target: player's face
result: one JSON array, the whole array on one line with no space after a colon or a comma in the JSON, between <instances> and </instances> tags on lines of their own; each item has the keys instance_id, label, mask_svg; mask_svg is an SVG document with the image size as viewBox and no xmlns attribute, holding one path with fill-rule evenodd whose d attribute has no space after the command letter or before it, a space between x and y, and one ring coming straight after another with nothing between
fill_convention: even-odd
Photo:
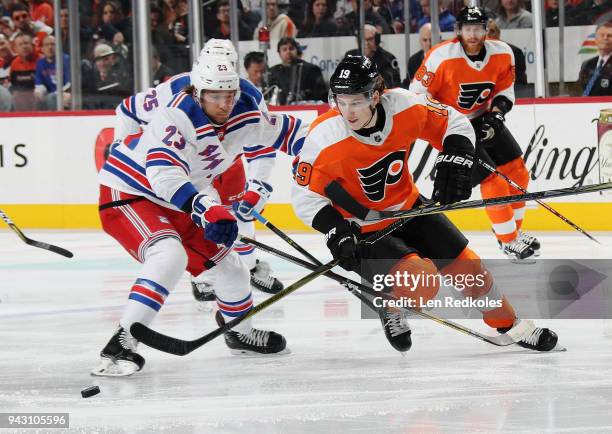
<instances>
[{"instance_id":1,"label":"player's face","mask_svg":"<svg viewBox=\"0 0 612 434\"><path fill-rule=\"evenodd\" d=\"M201 94L200 101L202 106L207 116L216 124L222 124L226 122L234 106L236 95L236 91L206 91Z\"/></svg>"},{"instance_id":2,"label":"player's face","mask_svg":"<svg viewBox=\"0 0 612 434\"><path fill-rule=\"evenodd\" d=\"M484 26L480 24L466 24L461 27L460 32L460 36L464 47L469 54L478 54L483 45L486 38L486 30Z\"/></svg>"},{"instance_id":3,"label":"player's face","mask_svg":"<svg viewBox=\"0 0 612 434\"><path fill-rule=\"evenodd\" d=\"M364 94L352 95L347 95L339 94L335 96L335 103L341 114L352 130L358 130L364 127L372 118L372 112L371 108L374 104L371 98Z\"/></svg>"}]
</instances>

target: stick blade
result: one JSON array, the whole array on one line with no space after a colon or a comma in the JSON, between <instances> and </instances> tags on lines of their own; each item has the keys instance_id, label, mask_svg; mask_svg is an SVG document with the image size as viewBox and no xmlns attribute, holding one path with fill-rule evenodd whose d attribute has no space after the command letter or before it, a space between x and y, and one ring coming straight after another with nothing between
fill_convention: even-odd
<instances>
[{"instance_id":1,"label":"stick blade","mask_svg":"<svg viewBox=\"0 0 612 434\"><path fill-rule=\"evenodd\" d=\"M183 356L193 351L190 345L190 341L186 341L170 337L151 329L140 322L136 322L131 325L130 332L134 338L146 345L157 350L171 354Z\"/></svg>"},{"instance_id":2,"label":"stick blade","mask_svg":"<svg viewBox=\"0 0 612 434\"><path fill-rule=\"evenodd\" d=\"M25 240L26 244L46 250L53 252L68 258L72 258L74 255L73 253L63 248L50 244L43 242L32 240L29 238Z\"/></svg>"}]
</instances>

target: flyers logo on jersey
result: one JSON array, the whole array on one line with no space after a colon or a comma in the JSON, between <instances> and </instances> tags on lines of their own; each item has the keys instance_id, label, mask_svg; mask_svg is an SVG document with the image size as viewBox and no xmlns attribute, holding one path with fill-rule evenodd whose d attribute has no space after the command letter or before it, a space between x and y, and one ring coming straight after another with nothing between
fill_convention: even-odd
<instances>
[{"instance_id":1,"label":"flyers logo on jersey","mask_svg":"<svg viewBox=\"0 0 612 434\"><path fill-rule=\"evenodd\" d=\"M374 202L378 202L384 200L385 194L386 186L397 183L401 178L407 151L402 150L393 152L380 159L368 167L361 169L357 169L361 186L368 199Z\"/></svg>"},{"instance_id":2,"label":"flyers logo on jersey","mask_svg":"<svg viewBox=\"0 0 612 434\"><path fill-rule=\"evenodd\" d=\"M458 96L457 105L462 108L468 110L472 109L475 105L484 103L491 94L492 90L494 89L495 83L489 82L479 82L475 83L468 83L460 84L460 91Z\"/></svg>"}]
</instances>

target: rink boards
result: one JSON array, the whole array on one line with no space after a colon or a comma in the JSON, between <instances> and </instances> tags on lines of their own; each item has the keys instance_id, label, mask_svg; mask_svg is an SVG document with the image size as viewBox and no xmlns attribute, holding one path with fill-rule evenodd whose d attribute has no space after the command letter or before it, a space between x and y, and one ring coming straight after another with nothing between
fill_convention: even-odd
<instances>
[{"instance_id":1,"label":"rink boards","mask_svg":"<svg viewBox=\"0 0 612 434\"><path fill-rule=\"evenodd\" d=\"M23 227L50 228L100 228L96 207L98 187L94 158L94 143L100 130L113 126L113 112L73 112L58 114L11 114L0 116L0 128L3 133L0 142L0 207ZM525 100L520 102L507 117L507 124L524 151L526 162L532 177L529 190L536 191L599 183L597 132L597 120L601 109L612 107L612 98L573 99ZM586 229L599 230L612 230L612 195L592 194L566 198L551 205ZM278 226L285 229L306 229L294 215L290 204L291 164L292 158L281 154L271 180L275 190L266 209L266 216ZM424 142L417 142L412 150L409 166L423 194L429 195L432 187L431 175L436 153ZM539 230L563 230L571 228L539 207L530 205L526 220L527 228ZM490 227L483 210L467 210L448 214L462 229L483 230ZM279 111L292 114L311 122L323 109L309 106L294 109L285 107ZM480 198L479 190L475 188L473 198Z\"/></svg>"}]
</instances>

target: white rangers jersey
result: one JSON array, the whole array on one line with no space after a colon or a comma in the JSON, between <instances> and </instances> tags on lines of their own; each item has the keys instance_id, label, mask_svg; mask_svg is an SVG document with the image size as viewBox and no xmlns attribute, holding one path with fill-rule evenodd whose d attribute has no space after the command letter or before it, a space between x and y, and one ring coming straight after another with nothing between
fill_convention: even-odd
<instances>
[{"instance_id":1,"label":"white rangers jersey","mask_svg":"<svg viewBox=\"0 0 612 434\"><path fill-rule=\"evenodd\" d=\"M307 129L300 120L288 115L270 116L260 110L255 100L247 94L242 94L224 125L216 127L205 114L196 98L182 91L175 95L167 106L157 110L145 131L126 137L123 142L113 148L99 175L100 183L124 192L145 197L158 204L174 209L181 209L192 195L198 192L205 192L219 199L211 184L214 178L225 171L240 154L245 154L249 162L248 179L267 181L274 164L275 149L300 149Z\"/></svg>"}]
</instances>

